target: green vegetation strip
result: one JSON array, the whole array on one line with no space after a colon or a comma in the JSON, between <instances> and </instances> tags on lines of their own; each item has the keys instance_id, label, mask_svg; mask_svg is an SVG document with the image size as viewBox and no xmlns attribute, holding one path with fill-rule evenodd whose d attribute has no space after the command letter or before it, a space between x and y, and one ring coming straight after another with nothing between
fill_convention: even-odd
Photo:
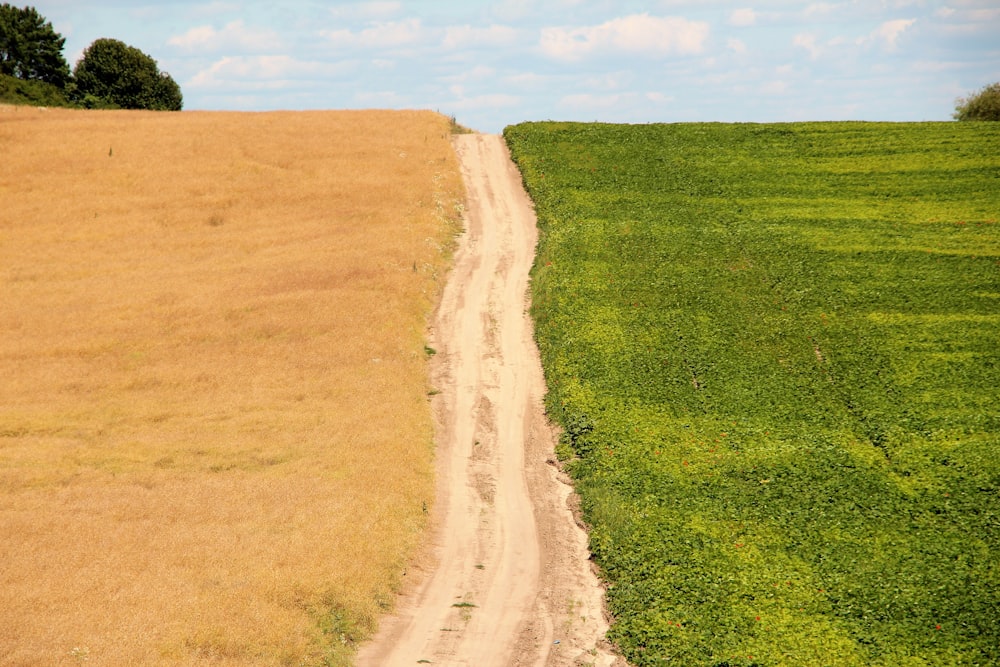
<instances>
[{"instance_id":1,"label":"green vegetation strip","mask_svg":"<svg viewBox=\"0 0 1000 667\"><path fill-rule=\"evenodd\" d=\"M875 124L867 123L616 125L529 123L506 128L505 135L537 207L541 237L533 278L533 312L549 389L547 410L564 428L560 449L582 496L595 557L608 580L613 639L633 665L1000 665L1000 123Z\"/></svg>"}]
</instances>

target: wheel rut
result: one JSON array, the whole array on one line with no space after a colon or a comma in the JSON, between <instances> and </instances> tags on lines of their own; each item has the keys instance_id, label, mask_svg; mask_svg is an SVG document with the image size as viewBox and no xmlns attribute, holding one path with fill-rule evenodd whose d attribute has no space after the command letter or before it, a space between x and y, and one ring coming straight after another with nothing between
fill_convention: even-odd
<instances>
[{"instance_id":1,"label":"wheel rut","mask_svg":"<svg viewBox=\"0 0 1000 667\"><path fill-rule=\"evenodd\" d=\"M625 665L611 654L603 638L607 628L603 607L603 592L588 560L586 535L571 511L572 488L554 463L553 434L543 410L544 382L528 309L528 281L538 235L533 209L500 135L457 135L455 145L467 191L466 226L435 318L432 343L437 350L432 369L436 429L438 490L434 513L433 541L424 563L411 569L411 582L393 615L383 620L377 636L358 653L358 665L365 667L398 667L422 664L480 667L590 665Z\"/></svg>"}]
</instances>

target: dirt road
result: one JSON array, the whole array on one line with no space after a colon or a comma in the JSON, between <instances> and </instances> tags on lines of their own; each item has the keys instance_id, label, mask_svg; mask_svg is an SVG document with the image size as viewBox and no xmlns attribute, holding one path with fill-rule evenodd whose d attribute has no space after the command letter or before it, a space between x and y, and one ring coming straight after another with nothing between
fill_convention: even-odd
<instances>
[{"instance_id":1,"label":"dirt road","mask_svg":"<svg viewBox=\"0 0 1000 667\"><path fill-rule=\"evenodd\" d=\"M363 667L390 667L423 664L486 667L616 664L602 641L607 626L602 612L602 592L587 559L585 533L576 525L568 504L570 489L553 464L553 436L543 412L544 381L527 311L528 276L537 238L534 213L501 136L467 135L454 139L468 193L465 229L437 315L432 344L437 350L433 380L440 393L435 397L438 489L433 546L422 566L409 570L410 590L400 599L396 615L383 620L378 636L360 651L357 663Z\"/></svg>"}]
</instances>

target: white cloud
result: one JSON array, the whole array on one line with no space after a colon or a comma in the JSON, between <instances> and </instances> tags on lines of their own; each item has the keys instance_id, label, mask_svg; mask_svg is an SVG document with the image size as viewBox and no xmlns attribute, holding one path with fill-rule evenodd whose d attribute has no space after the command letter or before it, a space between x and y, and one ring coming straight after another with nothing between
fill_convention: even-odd
<instances>
[{"instance_id":1,"label":"white cloud","mask_svg":"<svg viewBox=\"0 0 1000 667\"><path fill-rule=\"evenodd\" d=\"M985 2L977 2L965 0L954 0L951 4L937 9L933 12L933 17L944 20L949 28L959 28L959 30L950 30L950 32L974 32L979 31L996 33L1000 28L1000 8L994 0L989 0Z\"/></svg>"},{"instance_id":2,"label":"white cloud","mask_svg":"<svg viewBox=\"0 0 1000 667\"><path fill-rule=\"evenodd\" d=\"M963 69L967 64L955 61L916 61L911 66L911 70L917 72L931 73L948 72Z\"/></svg>"},{"instance_id":3,"label":"white cloud","mask_svg":"<svg viewBox=\"0 0 1000 667\"><path fill-rule=\"evenodd\" d=\"M499 46L509 44L516 40L518 34L516 30L510 27L501 25L493 25L484 28L480 28L467 25L461 26L451 26L446 28L442 45L448 48L458 48L472 46Z\"/></svg>"},{"instance_id":4,"label":"white cloud","mask_svg":"<svg viewBox=\"0 0 1000 667\"><path fill-rule=\"evenodd\" d=\"M775 81L770 81L761 86L759 90L762 94L769 95L780 95L786 93L788 89L788 84L782 80L773 80Z\"/></svg>"},{"instance_id":5,"label":"white cloud","mask_svg":"<svg viewBox=\"0 0 1000 667\"><path fill-rule=\"evenodd\" d=\"M142 6L138 7L130 8L127 11L128 16L139 21L155 21L163 19L165 15L165 8L161 6Z\"/></svg>"},{"instance_id":6,"label":"white cloud","mask_svg":"<svg viewBox=\"0 0 1000 667\"><path fill-rule=\"evenodd\" d=\"M267 29L248 28L242 20L234 20L218 30L209 25L194 27L183 34L168 38L168 44L189 52L215 52L228 51L257 52L273 50L281 47L281 40L277 32Z\"/></svg>"},{"instance_id":7,"label":"white cloud","mask_svg":"<svg viewBox=\"0 0 1000 667\"><path fill-rule=\"evenodd\" d=\"M646 99L653 103L660 104L666 104L675 101L675 97L666 95L660 92L647 92L645 95Z\"/></svg>"},{"instance_id":8,"label":"white cloud","mask_svg":"<svg viewBox=\"0 0 1000 667\"><path fill-rule=\"evenodd\" d=\"M756 22L756 14L753 9L749 8L735 9L730 15L729 20L730 25L739 26L753 26Z\"/></svg>"},{"instance_id":9,"label":"white cloud","mask_svg":"<svg viewBox=\"0 0 1000 667\"><path fill-rule=\"evenodd\" d=\"M410 104L408 98L394 91L357 91L353 97L353 101L358 104L372 107L387 108L405 106Z\"/></svg>"},{"instance_id":10,"label":"white cloud","mask_svg":"<svg viewBox=\"0 0 1000 667\"><path fill-rule=\"evenodd\" d=\"M616 51L665 55L670 53L693 54L702 52L709 32L708 23L673 17L656 17L645 14L637 14L613 19L600 25L579 27L548 27L542 29L540 47L548 56L562 60L577 60L597 52Z\"/></svg>"},{"instance_id":11,"label":"white cloud","mask_svg":"<svg viewBox=\"0 0 1000 667\"><path fill-rule=\"evenodd\" d=\"M241 11L243 8L238 2L216 1L200 5L192 9L192 14L199 16L213 16L221 14L229 14Z\"/></svg>"},{"instance_id":12,"label":"white cloud","mask_svg":"<svg viewBox=\"0 0 1000 667\"><path fill-rule=\"evenodd\" d=\"M525 18L537 16L541 7L537 0L500 0L492 3L489 11L492 16L502 21L518 21ZM560 13L571 7L582 4L585 0L548 0L544 4L544 9Z\"/></svg>"},{"instance_id":13,"label":"white cloud","mask_svg":"<svg viewBox=\"0 0 1000 667\"><path fill-rule=\"evenodd\" d=\"M533 0L503 0L494 5L491 10L493 14L502 20L512 21L520 19L531 15L532 11L536 10Z\"/></svg>"},{"instance_id":14,"label":"white cloud","mask_svg":"<svg viewBox=\"0 0 1000 667\"><path fill-rule=\"evenodd\" d=\"M200 26L192 28L182 35L175 36L168 39L167 43L172 46L176 46L184 49L191 50L207 46L211 46L214 38L218 33L212 26Z\"/></svg>"},{"instance_id":15,"label":"white cloud","mask_svg":"<svg viewBox=\"0 0 1000 667\"><path fill-rule=\"evenodd\" d=\"M578 110L600 108L613 108L618 106L633 96L629 95L616 94L606 95L599 95L584 93L568 95L561 98L558 103L559 105L573 108Z\"/></svg>"},{"instance_id":16,"label":"white cloud","mask_svg":"<svg viewBox=\"0 0 1000 667\"><path fill-rule=\"evenodd\" d=\"M828 15L840 7L842 5L823 2L819 2L808 5L803 11L803 16L810 19L815 19L827 16Z\"/></svg>"},{"instance_id":17,"label":"white cloud","mask_svg":"<svg viewBox=\"0 0 1000 667\"><path fill-rule=\"evenodd\" d=\"M507 94L485 94L471 97L460 97L459 99L448 102L448 108L458 110L492 109L506 107L514 107L522 105L522 99L516 96Z\"/></svg>"},{"instance_id":18,"label":"white cloud","mask_svg":"<svg viewBox=\"0 0 1000 667\"><path fill-rule=\"evenodd\" d=\"M704 9L709 7L720 6L725 7L734 3L730 0L659 0L655 4L660 7L672 9Z\"/></svg>"},{"instance_id":19,"label":"white cloud","mask_svg":"<svg viewBox=\"0 0 1000 667\"><path fill-rule=\"evenodd\" d=\"M319 33L337 47L348 48L354 47L369 48L393 48L413 44L423 40L426 35L420 19L412 18L399 21L375 23L366 28L356 32L349 30L322 31Z\"/></svg>"},{"instance_id":20,"label":"white cloud","mask_svg":"<svg viewBox=\"0 0 1000 667\"><path fill-rule=\"evenodd\" d=\"M523 72L515 74L509 75L503 78L504 82L517 86L534 87L550 84L553 81L551 77L532 72Z\"/></svg>"},{"instance_id":21,"label":"white cloud","mask_svg":"<svg viewBox=\"0 0 1000 667\"><path fill-rule=\"evenodd\" d=\"M727 40L727 47L734 52L740 54L746 53L747 49L746 45L743 41L738 39L731 38Z\"/></svg>"},{"instance_id":22,"label":"white cloud","mask_svg":"<svg viewBox=\"0 0 1000 667\"><path fill-rule=\"evenodd\" d=\"M286 55L273 55L271 56L255 56L223 57L207 68L194 75L185 85L196 89L206 89L210 90L238 88L243 89L262 89L269 90L285 88L293 81L322 79L340 74L354 66L349 63L332 63L313 61L302 61Z\"/></svg>"},{"instance_id":23,"label":"white cloud","mask_svg":"<svg viewBox=\"0 0 1000 667\"><path fill-rule=\"evenodd\" d=\"M458 73L454 75L443 77L439 80L459 83L466 82L476 82L493 79L496 74L496 69L482 65L478 65L469 70Z\"/></svg>"},{"instance_id":24,"label":"white cloud","mask_svg":"<svg viewBox=\"0 0 1000 667\"><path fill-rule=\"evenodd\" d=\"M981 21L983 22L1000 20L1000 8L995 8L978 9L967 12L967 17L975 21Z\"/></svg>"},{"instance_id":25,"label":"white cloud","mask_svg":"<svg viewBox=\"0 0 1000 667\"><path fill-rule=\"evenodd\" d=\"M616 73L597 74L586 76L579 80L582 84L591 89L607 90L613 90L623 88L634 78L633 73L629 72L614 72Z\"/></svg>"},{"instance_id":26,"label":"white cloud","mask_svg":"<svg viewBox=\"0 0 1000 667\"><path fill-rule=\"evenodd\" d=\"M822 52L822 49L816 44L816 37L814 34L806 33L795 34L793 41L793 45L804 49L809 52L810 58L814 60L818 58Z\"/></svg>"},{"instance_id":27,"label":"white cloud","mask_svg":"<svg viewBox=\"0 0 1000 667\"><path fill-rule=\"evenodd\" d=\"M756 70L752 69L744 71L736 69L727 69L727 70L710 74L706 73L698 79L700 83L709 84L714 86L731 85L738 82L744 82L749 75L756 77L758 73Z\"/></svg>"},{"instance_id":28,"label":"white cloud","mask_svg":"<svg viewBox=\"0 0 1000 667\"><path fill-rule=\"evenodd\" d=\"M349 3L339 7L330 8L330 14L334 19L349 20L372 20L385 19L399 13L402 9L402 3L393 1L372 1L374 2Z\"/></svg>"},{"instance_id":29,"label":"white cloud","mask_svg":"<svg viewBox=\"0 0 1000 667\"><path fill-rule=\"evenodd\" d=\"M882 24L876 32L879 37L883 39L889 48L896 48L900 35L916 22L916 19L900 19L886 22Z\"/></svg>"},{"instance_id":30,"label":"white cloud","mask_svg":"<svg viewBox=\"0 0 1000 667\"><path fill-rule=\"evenodd\" d=\"M885 49L891 51L897 49L899 37L911 26L916 22L916 19L898 19L884 22L874 31L867 36L857 40L858 44L865 44L875 42L881 43Z\"/></svg>"}]
</instances>

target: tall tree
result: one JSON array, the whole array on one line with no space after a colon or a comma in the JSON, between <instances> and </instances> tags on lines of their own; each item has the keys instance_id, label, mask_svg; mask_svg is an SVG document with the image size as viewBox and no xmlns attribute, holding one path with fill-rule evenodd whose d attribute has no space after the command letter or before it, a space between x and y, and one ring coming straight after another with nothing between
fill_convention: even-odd
<instances>
[{"instance_id":1,"label":"tall tree","mask_svg":"<svg viewBox=\"0 0 1000 667\"><path fill-rule=\"evenodd\" d=\"M95 41L86 49L73 70L77 88L76 94L86 104L89 98L103 104L111 104L128 109L181 110L183 102L180 87L166 72L160 72L155 60L138 49L115 39L102 38Z\"/></svg>"},{"instance_id":2,"label":"tall tree","mask_svg":"<svg viewBox=\"0 0 1000 667\"><path fill-rule=\"evenodd\" d=\"M0 73L26 80L39 80L64 88L70 77L69 67L62 53L65 40L33 7L18 8L4 2L0 7Z\"/></svg>"}]
</instances>

